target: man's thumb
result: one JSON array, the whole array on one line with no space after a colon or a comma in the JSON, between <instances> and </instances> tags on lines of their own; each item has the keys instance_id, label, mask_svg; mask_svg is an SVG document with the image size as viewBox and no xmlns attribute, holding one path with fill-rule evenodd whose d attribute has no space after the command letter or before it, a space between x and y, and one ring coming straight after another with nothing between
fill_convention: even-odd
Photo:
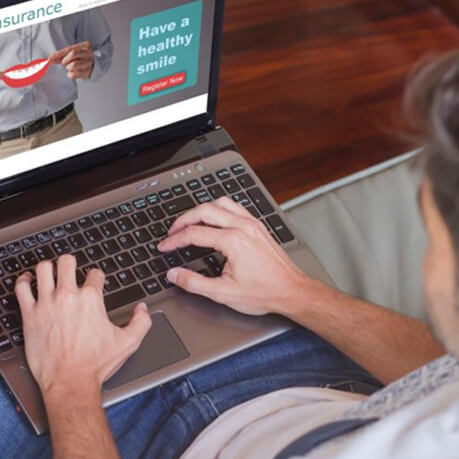
<instances>
[{"instance_id":1,"label":"man's thumb","mask_svg":"<svg viewBox=\"0 0 459 459\"><path fill-rule=\"evenodd\" d=\"M129 324L124 328L131 336L135 338L139 346L152 325L152 320L148 311L148 309L145 303L140 303L135 308Z\"/></svg>"}]
</instances>

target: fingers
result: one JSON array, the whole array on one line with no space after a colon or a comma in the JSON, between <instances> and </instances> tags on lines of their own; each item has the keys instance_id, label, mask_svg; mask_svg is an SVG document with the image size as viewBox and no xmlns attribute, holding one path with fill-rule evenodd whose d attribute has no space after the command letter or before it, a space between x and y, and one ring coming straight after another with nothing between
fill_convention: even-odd
<instances>
[{"instance_id":1,"label":"fingers","mask_svg":"<svg viewBox=\"0 0 459 459\"><path fill-rule=\"evenodd\" d=\"M211 204L204 204L189 211L177 219L169 230L169 235L172 235L182 230L187 226L196 225L200 223L221 228L240 228L244 225L244 221L240 217L224 208L213 203Z\"/></svg>"},{"instance_id":2,"label":"fingers","mask_svg":"<svg viewBox=\"0 0 459 459\"><path fill-rule=\"evenodd\" d=\"M184 268L175 268L168 271L167 276L170 282L190 293L206 296L215 299L213 294L221 290L221 283L224 282L221 278L209 278Z\"/></svg>"},{"instance_id":3,"label":"fingers","mask_svg":"<svg viewBox=\"0 0 459 459\"><path fill-rule=\"evenodd\" d=\"M64 287L73 288L77 288L76 279L76 260L74 256L70 255L63 255L58 259L57 264L57 287L60 288Z\"/></svg>"},{"instance_id":4,"label":"fingers","mask_svg":"<svg viewBox=\"0 0 459 459\"><path fill-rule=\"evenodd\" d=\"M31 284L33 277L32 273L27 272L19 276L16 282L15 291L21 310L25 312L32 307L35 303L35 299L32 292Z\"/></svg>"},{"instance_id":5,"label":"fingers","mask_svg":"<svg viewBox=\"0 0 459 459\"><path fill-rule=\"evenodd\" d=\"M158 246L158 250L166 252L191 245L199 247L211 247L220 252L225 256L227 256L227 248L224 243L223 240L225 230L202 226L188 226L188 227L162 241Z\"/></svg>"},{"instance_id":6,"label":"fingers","mask_svg":"<svg viewBox=\"0 0 459 459\"><path fill-rule=\"evenodd\" d=\"M99 269L91 269L88 274L85 281L83 288L88 287L92 287L99 291L103 293L104 284L105 280L105 276L103 272Z\"/></svg>"},{"instance_id":7,"label":"fingers","mask_svg":"<svg viewBox=\"0 0 459 459\"><path fill-rule=\"evenodd\" d=\"M72 50L62 59L61 64L67 67L70 63L81 60L88 60L92 59L92 51L90 50L82 50L78 51L76 50Z\"/></svg>"},{"instance_id":8,"label":"fingers","mask_svg":"<svg viewBox=\"0 0 459 459\"><path fill-rule=\"evenodd\" d=\"M152 320L148 311L148 309L145 303L139 303L134 310L133 315L128 325L124 329L127 334L131 336L135 344L135 349L132 350L133 353L139 347L148 331L152 325Z\"/></svg>"},{"instance_id":9,"label":"fingers","mask_svg":"<svg viewBox=\"0 0 459 459\"><path fill-rule=\"evenodd\" d=\"M37 265L36 269L37 285L37 289L39 298L45 297L49 297L53 294L55 287L53 265L51 261L43 261Z\"/></svg>"},{"instance_id":10,"label":"fingers","mask_svg":"<svg viewBox=\"0 0 459 459\"><path fill-rule=\"evenodd\" d=\"M215 205L219 207L235 214L241 217L254 219L254 218L250 212L246 210L246 208L227 197L223 197L215 201Z\"/></svg>"},{"instance_id":11,"label":"fingers","mask_svg":"<svg viewBox=\"0 0 459 459\"><path fill-rule=\"evenodd\" d=\"M52 63L57 64L62 63L66 65L63 61L72 51L87 51L91 50L91 45L89 41L83 42L68 46L64 48L53 53L49 58Z\"/></svg>"}]
</instances>

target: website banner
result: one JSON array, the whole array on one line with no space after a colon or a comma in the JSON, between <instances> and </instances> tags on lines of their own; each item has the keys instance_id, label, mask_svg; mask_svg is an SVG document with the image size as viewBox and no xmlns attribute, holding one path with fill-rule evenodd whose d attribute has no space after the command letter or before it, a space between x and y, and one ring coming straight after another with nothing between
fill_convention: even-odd
<instances>
[{"instance_id":1,"label":"website banner","mask_svg":"<svg viewBox=\"0 0 459 459\"><path fill-rule=\"evenodd\" d=\"M120 1L122 0L79 0L67 1L63 0L59 1L47 0L33 0L31 1L0 9L0 34L36 24L68 15Z\"/></svg>"}]
</instances>

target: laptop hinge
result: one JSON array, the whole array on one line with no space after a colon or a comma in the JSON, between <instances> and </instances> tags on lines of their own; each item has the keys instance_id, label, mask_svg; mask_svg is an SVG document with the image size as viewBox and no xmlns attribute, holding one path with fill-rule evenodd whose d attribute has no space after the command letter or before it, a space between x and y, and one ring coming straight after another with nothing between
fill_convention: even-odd
<instances>
[{"instance_id":1,"label":"laptop hinge","mask_svg":"<svg viewBox=\"0 0 459 459\"><path fill-rule=\"evenodd\" d=\"M197 147L199 155L202 159L212 156L216 154L220 151L213 143L209 141L205 135L198 137L195 139L197 143Z\"/></svg>"}]
</instances>

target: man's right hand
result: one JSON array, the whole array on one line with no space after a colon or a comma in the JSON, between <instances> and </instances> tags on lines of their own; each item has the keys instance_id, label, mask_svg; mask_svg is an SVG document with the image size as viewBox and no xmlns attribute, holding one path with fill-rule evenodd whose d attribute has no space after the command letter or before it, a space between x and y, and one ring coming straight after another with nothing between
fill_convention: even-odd
<instances>
[{"instance_id":1,"label":"man's right hand","mask_svg":"<svg viewBox=\"0 0 459 459\"><path fill-rule=\"evenodd\" d=\"M178 286L192 293L203 295L243 313L257 315L280 312L278 308L283 307L304 289L305 284L314 282L295 266L281 247L275 242L262 223L254 218L244 207L225 197L214 202L197 207L177 219L169 231L169 237L158 246L159 250L166 252L190 245L202 247L211 247L222 253L227 259L221 277L209 278L182 268L176 268L168 271L168 279Z\"/></svg>"}]
</instances>

